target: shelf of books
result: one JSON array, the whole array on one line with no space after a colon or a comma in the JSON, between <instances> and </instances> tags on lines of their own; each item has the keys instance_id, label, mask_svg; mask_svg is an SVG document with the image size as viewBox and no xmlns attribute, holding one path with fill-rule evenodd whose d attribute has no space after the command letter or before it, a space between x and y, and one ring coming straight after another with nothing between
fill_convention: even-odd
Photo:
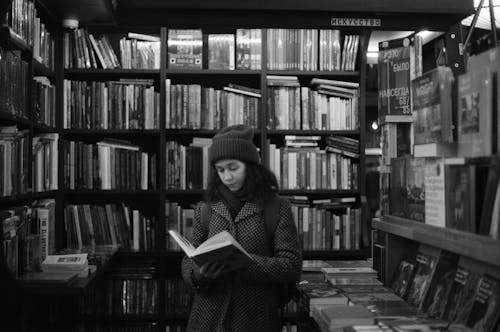
<instances>
[{"instance_id":1,"label":"shelf of books","mask_svg":"<svg viewBox=\"0 0 500 332\"><path fill-rule=\"evenodd\" d=\"M424 73L420 70L418 34L406 38L381 43L379 82L379 110L382 114L382 170L380 179L381 193L381 217L372 221L373 234L372 249L374 267L385 284L395 290L396 294L427 316L477 331L496 331L499 325L500 251L499 231L500 187L499 177L497 104L500 93L494 83L499 68L498 55L500 51L498 47L469 57L465 72L454 74L449 67L439 66Z\"/></svg>"},{"instance_id":2,"label":"shelf of books","mask_svg":"<svg viewBox=\"0 0 500 332\"><path fill-rule=\"evenodd\" d=\"M285 29L201 26L197 28L155 27L126 31L122 28L98 27L61 28L56 24L49 24L50 29L40 26L40 38L53 34L55 40L23 46L12 29L2 29L2 36L22 50L2 58L4 67L18 62L17 68L33 81L32 85L20 80L13 100L30 105L10 107L11 112L0 112L0 124L9 126L0 135L11 135L14 146L27 155L33 145L34 155L13 165L25 165L27 171L11 182L5 181L0 203L7 208L3 224L13 230L32 256L28 262L14 255L14 235L2 240L9 248L5 258L16 277L38 269L35 263L55 254L90 253L104 247L117 248L109 264L100 270L96 282L88 282L69 276L46 286L32 280L32 292L37 288L85 288L78 323L89 324L100 318L109 323L136 323L146 328L184 323L189 307L188 292L179 277L180 248L173 243L167 233L170 228L190 237L196 204L202 200L208 179L207 149L219 128L238 123L246 123L255 129L254 143L259 147L262 159L279 177L280 195L290 197L306 258L343 259L365 257L367 253L361 242L362 230L361 197L364 191L364 113L365 50L369 32L326 28ZM29 6L37 7L29 0L22 0ZM40 242L44 252L36 252Z\"/></svg>"},{"instance_id":3,"label":"shelf of books","mask_svg":"<svg viewBox=\"0 0 500 332\"><path fill-rule=\"evenodd\" d=\"M431 246L440 248L475 260L494 265L500 263L500 240L484 235L467 232L460 230L435 226L399 217L389 216L385 216L378 220L374 220L372 224L373 228L411 240Z\"/></svg>"}]
</instances>

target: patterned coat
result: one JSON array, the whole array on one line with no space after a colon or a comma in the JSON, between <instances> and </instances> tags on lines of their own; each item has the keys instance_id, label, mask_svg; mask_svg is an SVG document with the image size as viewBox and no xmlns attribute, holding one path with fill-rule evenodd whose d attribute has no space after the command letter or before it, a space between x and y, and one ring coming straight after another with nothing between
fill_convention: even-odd
<instances>
[{"instance_id":1,"label":"patterned coat","mask_svg":"<svg viewBox=\"0 0 500 332\"><path fill-rule=\"evenodd\" d=\"M302 256L298 240L297 231L292 215L290 203L286 200L280 199L279 221L274 236L274 253L272 253L265 227L262 208L255 204L246 202L234 220L231 219L229 209L221 202L212 203L208 235L205 226L201 224L200 217L201 208L196 209L193 228L193 245L196 247L208 238L224 230L228 230L252 257L254 260L249 267L238 271L226 274L211 283L207 289L201 290L196 290L188 323L187 331L217 332L221 331L230 332L260 331L265 332L279 330L279 319L277 307L276 283L298 282L300 276L302 261ZM186 284L191 285L192 260L184 257L182 265L182 274Z\"/></svg>"}]
</instances>

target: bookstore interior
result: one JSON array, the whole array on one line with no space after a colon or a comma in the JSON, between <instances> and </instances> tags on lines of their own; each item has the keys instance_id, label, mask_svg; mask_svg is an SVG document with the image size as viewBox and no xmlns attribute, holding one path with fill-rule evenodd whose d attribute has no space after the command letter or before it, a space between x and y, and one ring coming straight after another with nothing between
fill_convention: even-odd
<instances>
[{"instance_id":1,"label":"bookstore interior","mask_svg":"<svg viewBox=\"0 0 500 332\"><path fill-rule=\"evenodd\" d=\"M196 247L191 243L194 225L198 224L213 165L208 157L214 136L223 128L241 123L251 127L261 163L277 176L277 194L289 203L303 259L300 281L291 285L288 301L278 308L281 332L320 331L500 331L500 47L496 36L500 25L500 0L380 1L350 0L276 1L253 2L185 0L181 2L155 0L8 0L0 2L0 216L3 230L0 234L0 330L8 332L62 331L129 332L186 331L194 295L201 290L184 281L180 268L185 256L196 262L219 261L226 249L237 272L255 264L251 247L241 242L230 227Z\"/></svg>"}]
</instances>

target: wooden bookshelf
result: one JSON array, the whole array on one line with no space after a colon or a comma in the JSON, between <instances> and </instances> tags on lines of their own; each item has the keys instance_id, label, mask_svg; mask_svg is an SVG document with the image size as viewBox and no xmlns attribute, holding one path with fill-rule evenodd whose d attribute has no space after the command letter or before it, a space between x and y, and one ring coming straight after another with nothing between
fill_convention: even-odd
<instances>
[{"instance_id":1,"label":"wooden bookshelf","mask_svg":"<svg viewBox=\"0 0 500 332\"><path fill-rule=\"evenodd\" d=\"M371 223L373 228L413 241L442 249L483 262L494 265L499 265L500 261L500 241L487 236L475 234L458 230L429 225L419 222L392 216L384 216L380 219L374 219Z\"/></svg>"}]
</instances>

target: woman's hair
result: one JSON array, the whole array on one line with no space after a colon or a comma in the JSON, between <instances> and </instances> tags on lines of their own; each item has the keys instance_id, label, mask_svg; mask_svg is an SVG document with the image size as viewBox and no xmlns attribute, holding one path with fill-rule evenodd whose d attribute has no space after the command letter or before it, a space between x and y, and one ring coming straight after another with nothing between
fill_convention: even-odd
<instances>
[{"instance_id":1,"label":"woman's hair","mask_svg":"<svg viewBox=\"0 0 500 332\"><path fill-rule=\"evenodd\" d=\"M246 178L243 187L247 193L247 196L250 201L262 204L265 199L274 193L278 188L278 182L275 174L262 164L260 164L245 162L246 168ZM210 170L208 186L206 191L205 198L206 202L213 202L221 199L218 189L219 185L223 185L214 166L211 166Z\"/></svg>"}]
</instances>

